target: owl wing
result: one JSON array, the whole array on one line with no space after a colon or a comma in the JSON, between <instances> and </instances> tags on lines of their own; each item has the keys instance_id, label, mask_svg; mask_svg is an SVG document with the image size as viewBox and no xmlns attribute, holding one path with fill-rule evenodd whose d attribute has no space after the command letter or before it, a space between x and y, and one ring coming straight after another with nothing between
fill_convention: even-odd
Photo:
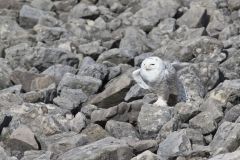
<instances>
[{"instance_id":1,"label":"owl wing","mask_svg":"<svg viewBox=\"0 0 240 160\"><path fill-rule=\"evenodd\" d=\"M140 69L135 70L132 74L133 79L134 79L141 88L146 89L150 89L150 87L145 83L140 74Z\"/></svg>"}]
</instances>

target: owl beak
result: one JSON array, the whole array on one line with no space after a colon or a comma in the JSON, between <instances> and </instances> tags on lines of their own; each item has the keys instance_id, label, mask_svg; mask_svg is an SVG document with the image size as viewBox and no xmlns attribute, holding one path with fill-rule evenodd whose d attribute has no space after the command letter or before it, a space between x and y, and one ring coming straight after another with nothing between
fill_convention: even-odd
<instances>
[{"instance_id":1,"label":"owl beak","mask_svg":"<svg viewBox=\"0 0 240 160\"><path fill-rule=\"evenodd\" d=\"M145 70L151 70L150 65L146 65L148 66L145 66Z\"/></svg>"}]
</instances>

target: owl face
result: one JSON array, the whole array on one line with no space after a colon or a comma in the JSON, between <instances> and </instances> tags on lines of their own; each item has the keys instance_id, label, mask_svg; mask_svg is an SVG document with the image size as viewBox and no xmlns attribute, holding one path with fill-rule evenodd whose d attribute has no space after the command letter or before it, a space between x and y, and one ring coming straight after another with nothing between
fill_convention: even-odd
<instances>
[{"instance_id":1,"label":"owl face","mask_svg":"<svg viewBox=\"0 0 240 160\"><path fill-rule=\"evenodd\" d=\"M145 70L146 71L152 71L161 70L163 65L163 63L161 59L157 57L150 57L148 58L147 58L143 61L141 65L141 69Z\"/></svg>"}]
</instances>

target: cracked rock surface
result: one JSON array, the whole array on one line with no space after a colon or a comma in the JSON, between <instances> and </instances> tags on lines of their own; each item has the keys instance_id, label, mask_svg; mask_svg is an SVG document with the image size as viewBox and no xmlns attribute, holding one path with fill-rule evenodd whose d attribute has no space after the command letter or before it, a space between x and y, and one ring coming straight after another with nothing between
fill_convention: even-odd
<instances>
[{"instance_id":1,"label":"cracked rock surface","mask_svg":"<svg viewBox=\"0 0 240 160\"><path fill-rule=\"evenodd\" d=\"M102 0L0 0L0 159L7 160L240 160L240 155L240 16L240 0ZM186 102L172 102L170 106L157 107L152 104L158 99L155 94L140 87L132 78L132 72L140 67L142 61L151 56L157 56L165 61L182 63L186 61L189 65L178 69L178 75L183 84L193 98Z\"/></svg>"}]
</instances>

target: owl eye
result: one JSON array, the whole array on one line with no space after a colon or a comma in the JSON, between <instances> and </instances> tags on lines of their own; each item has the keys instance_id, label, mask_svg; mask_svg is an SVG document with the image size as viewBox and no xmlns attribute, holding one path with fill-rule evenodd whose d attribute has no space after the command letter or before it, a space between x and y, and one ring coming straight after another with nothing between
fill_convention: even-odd
<instances>
[{"instance_id":1,"label":"owl eye","mask_svg":"<svg viewBox=\"0 0 240 160\"><path fill-rule=\"evenodd\" d=\"M152 66L156 64L150 64Z\"/></svg>"}]
</instances>

